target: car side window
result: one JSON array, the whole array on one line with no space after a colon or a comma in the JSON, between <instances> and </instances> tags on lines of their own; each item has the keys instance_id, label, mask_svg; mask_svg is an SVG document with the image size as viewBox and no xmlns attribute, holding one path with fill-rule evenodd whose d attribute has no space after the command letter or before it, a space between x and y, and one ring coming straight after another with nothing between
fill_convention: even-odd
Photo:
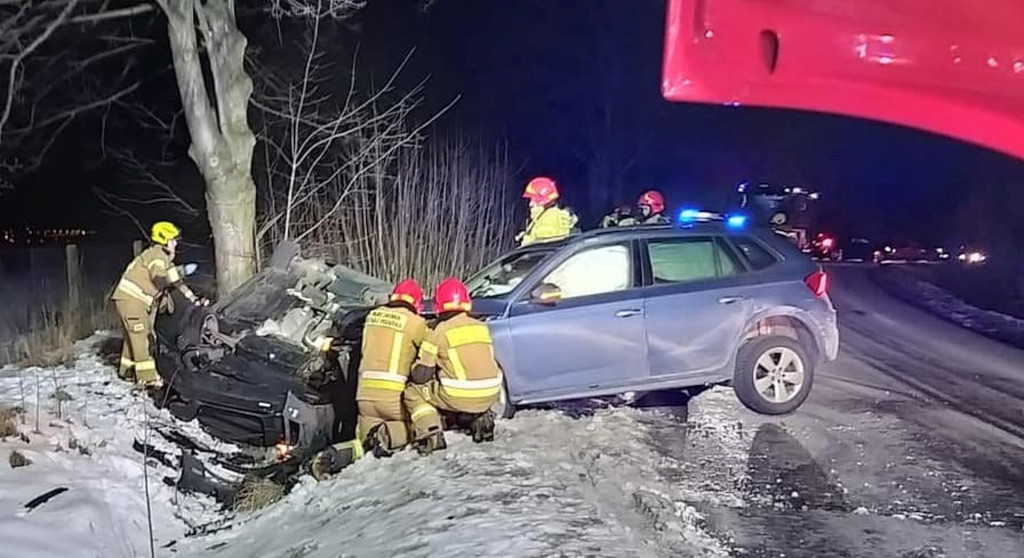
<instances>
[{"instance_id":1,"label":"car side window","mask_svg":"<svg viewBox=\"0 0 1024 558\"><path fill-rule=\"evenodd\" d=\"M571 256L544 278L543 282L555 285L561 290L561 299L567 299L626 290L632 287L632 269L630 247L626 243L586 249Z\"/></svg>"},{"instance_id":2,"label":"car side window","mask_svg":"<svg viewBox=\"0 0 1024 558\"><path fill-rule=\"evenodd\" d=\"M738 237L733 239L735 245L739 250L750 265L752 270L757 271L768 267L772 265L777 261L775 257L759 244L749 237Z\"/></svg>"},{"instance_id":3,"label":"car side window","mask_svg":"<svg viewBox=\"0 0 1024 558\"><path fill-rule=\"evenodd\" d=\"M651 265L652 276L655 284L661 284L694 281L738 274L740 266L711 238L697 238L652 239L648 241L647 248Z\"/></svg>"}]
</instances>

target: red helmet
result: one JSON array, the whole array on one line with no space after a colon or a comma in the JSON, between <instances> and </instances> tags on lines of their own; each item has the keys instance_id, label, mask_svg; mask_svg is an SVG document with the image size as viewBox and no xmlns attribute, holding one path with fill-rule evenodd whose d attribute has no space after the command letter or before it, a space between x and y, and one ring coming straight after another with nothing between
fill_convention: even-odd
<instances>
[{"instance_id":1,"label":"red helmet","mask_svg":"<svg viewBox=\"0 0 1024 558\"><path fill-rule=\"evenodd\" d=\"M662 193L656 190L648 190L641 195L638 200L638 205L643 206L649 206L652 214L662 213L665 209L665 201Z\"/></svg>"},{"instance_id":2,"label":"red helmet","mask_svg":"<svg viewBox=\"0 0 1024 558\"><path fill-rule=\"evenodd\" d=\"M529 181L524 191L523 197L529 199L531 204L536 205L545 205L559 198L559 193L556 183L552 179L545 177L536 177Z\"/></svg>"},{"instance_id":3,"label":"red helmet","mask_svg":"<svg viewBox=\"0 0 1024 558\"><path fill-rule=\"evenodd\" d=\"M423 291L419 284L413 279L404 279L395 286L390 296L392 302L398 301L405 302L413 306L417 312L421 312L423 308Z\"/></svg>"},{"instance_id":4,"label":"red helmet","mask_svg":"<svg viewBox=\"0 0 1024 558\"><path fill-rule=\"evenodd\" d=\"M450 277L442 281L437 287L435 293L435 303L436 307L440 312L459 311L470 312L472 303L467 288L464 283L458 279Z\"/></svg>"}]
</instances>

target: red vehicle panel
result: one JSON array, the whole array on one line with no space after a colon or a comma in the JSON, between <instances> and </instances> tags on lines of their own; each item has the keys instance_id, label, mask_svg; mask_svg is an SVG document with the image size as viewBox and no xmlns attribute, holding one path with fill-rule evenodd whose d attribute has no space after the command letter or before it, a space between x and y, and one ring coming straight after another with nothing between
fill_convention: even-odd
<instances>
[{"instance_id":1,"label":"red vehicle panel","mask_svg":"<svg viewBox=\"0 0 1024 558\"><path fill-rule=\"evenodd\" d=\"M662 79L662 96L671 101L749 105L809 110L884 121L938 133L1024 158L1024 0L669 0Z\"/></svg>"}]
</instances>

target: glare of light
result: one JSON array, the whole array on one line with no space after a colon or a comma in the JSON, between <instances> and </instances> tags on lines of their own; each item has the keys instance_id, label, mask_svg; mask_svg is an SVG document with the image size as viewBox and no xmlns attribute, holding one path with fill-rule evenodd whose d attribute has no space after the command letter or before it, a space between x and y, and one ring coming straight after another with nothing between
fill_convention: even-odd
<instances>
[{"instance_id":1,"label":"glare of light","mask_svg":"<svg viewBox=\"0 0 1024 558\"><path fill-rule=\"evenodd\" d=\"M939 247L935 249L937 253L941 254L944 253L944 249L940 247Z\"/></svg>"},{"instance_id":2,"label":"glare of light","mask_svg":"<svg viewBox=\"0 0 1024 558\"><path fill-rule=\"evenodd\" d=\"M889 56L882 56L878 58L878 62L883 65L889 65L893 63L893 58Z\"/></svg>"},{"instance_id":3,"label":"glare of light","mask_svg":"<svg viewBox=\"0 0 1024 558\"><path fill-rule=\"evenodd\" d=\"M815 200L819 199L820 196L819 193L815 192L810 194L809 197L811 200Z\"/></svg>"},{"instance_id":4,"label":"glare of light","mask_svg":"<svg viewBox=\"0 0 1024 558\"><path fill-rule=\"evenodd\" d=\"M991 56L988 60L988 66L992 68L996 68L998 66L998 62L996 58Z\"/></svg>"},{"instance_id":5,"label":"glare of light","mask_svg":"<svg viewBox=\"0 0 1024 558\"><path fill-rule=\"evenodd\" d=\"M958 255L958 260L962 261L966 261L967 257L967 255L962 253Z\"/></svg>"},{"instance_id":6,"label":"glare of light","mask_svg":"<svg viewBox=\"0 0 1024 558\"><path fill-rule=\"evenodd\" d=\"M890 44L894 42L894 36L890 34L880 35L880 41L884 44Z\"/></svg>"},{"instance_id":7,"label":"glare of light","mask_svg":"<svg viewBox=\"0 0 1024 558\"><path fill-rule=\"evenodd\" d=\"M979 263L984 262L987 258L984 253L978 252L972 252L967 255L967 259L968 263Z\"/></svg>"},{"instance_id":8,"label":"glare of light","mask_svg":"<svg viewBox=\"0 0 1024 558\"><path fill-rule=\"evenodd\" d=\"M704 35L706 39L712 39L714 36L714 31L711 29L707 29Z\"/></svg>"},{"instance_id":9,"label":"glare of light","mask_svg":"<svg viewBox=\"0 0 1024 558\"><path fill-rule=\"evenodd\" d=\"M889 246L887 246L884 248L885 252L889 253L893 252L893 249Z\"/></svg>"},{"instance_id":10,"label":"glare of light","mask_svg":"<svg viewBox=\"0 0 1024 558\"><path fill-rule=\"evenodd\" d=\"M796 187L792 189L792 191L793 193L798 194L803 193L803 189L798 187Z\"/></svg>"},{"instance_id":11,"label":"glare of light","mask_svg":"<svg viewBox=\"0 0 1024 558\"><path fill-rule=\"evenodd\" d=\"M738 229L742 228L746 225L747 219L747 215L738 214L729 216L727 220L727 225L729 228Z\"/></svg>"},{"instance_id":12,"label":"glare of light","mask_svg":"<svg viewBox=\"0 0 1024 558\"><path fill-rule=\"evenodd\" d=\"M686 208L681 210L677 219L681 222L691 222L696 221L700 213L698 210L690 208Z\"/></svg>"},{"instance_id":13,"label":"glare of light","mask_svg":"<svg viewBox=\"0 0 1024 558\"><path fill-rule=\"evenodd\" d=\"M1019 60L1014 62L1013 69L1015 73L1020 73L1024 72L1024 61Z\"/></svg>"},{"instance_id":14,"label":"glare of light","mask_svg":"<svg viewBox=\"0 0 1024 558\"><path fill-rule=\"evenodd\" d=\"M830 238L826 238L822 240L822 246L825 248L830 248L832 247L834 243L834 239Z\"/></svg>"}]
</instances>

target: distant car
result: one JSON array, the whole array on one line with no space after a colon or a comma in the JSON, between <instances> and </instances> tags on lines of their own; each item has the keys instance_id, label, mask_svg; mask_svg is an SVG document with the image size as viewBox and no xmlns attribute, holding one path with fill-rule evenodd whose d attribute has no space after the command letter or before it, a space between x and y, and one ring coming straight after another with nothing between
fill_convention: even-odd
<instances>
[{"instance_id":1,"label":"distant car","mask_svg":"<svg viewBox=\"0 0 1024 558\"><path fill-rule=\"evenodd\" d=\"M861 263L873 262L877 261L876 251L874 247L868 239L861 237L851 237L842 245L843 255L843 259L848 262Z\"/></svg>"},{"instance_id":2,"label":"distant car","mask_svg":"<svg viewBox=\"0 0 1024 558\"><path fill-rule=\"evenodd\" d=\"M931 261L935 258L935 253L911 241L895 241L884 246L881 251L880 257L880 261L885 262L916 263Z\"/></svg>"},{"instance_id":3,"label":"distant car","mask_svg":"<svg viewBox=\"0 0 1024 558\"><path fill-rule=\"evenodd\" d=\"M712 223L683 228L669 226L632 229L605 229L573 236L563 241L520 248L502 256L467 282L474 300L474 312L486 318L494 341L495 355L504 372L504 385L495 412L508 417L520 405L731 382L740 400L753 411L778 415L796 410L809 394L817 364L837 357L839 340L835 311L828 295L828 276L784 237L771 231L730 230L726 225Z\"/></svg>"}]
</instances>

